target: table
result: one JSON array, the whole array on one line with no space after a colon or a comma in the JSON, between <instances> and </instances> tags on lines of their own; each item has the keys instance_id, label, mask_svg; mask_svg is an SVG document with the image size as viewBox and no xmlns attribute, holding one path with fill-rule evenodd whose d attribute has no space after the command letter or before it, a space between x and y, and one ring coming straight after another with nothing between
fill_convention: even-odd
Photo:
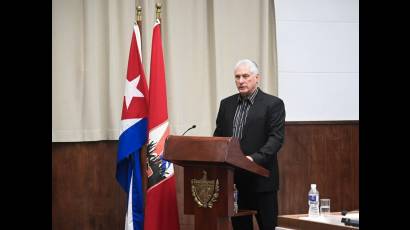
<instances>
[{"instance_id":1,"label":"table","mask_svg":"<svg viewBox=\"0 0 410 230\"><path fill-rule=\"evenodd\" d=\"M306 214L282 215L278 216L278 227L276 227L276 230L291 230L295 229L312 230L345 230L360 229L357 227L349 226L345 226L341 221L342 217L354 219L359 219L359 211L347 213L346 216L341 215L341 212L333 212L326 216L310 217Z\"/></svg>"}]
</instances>

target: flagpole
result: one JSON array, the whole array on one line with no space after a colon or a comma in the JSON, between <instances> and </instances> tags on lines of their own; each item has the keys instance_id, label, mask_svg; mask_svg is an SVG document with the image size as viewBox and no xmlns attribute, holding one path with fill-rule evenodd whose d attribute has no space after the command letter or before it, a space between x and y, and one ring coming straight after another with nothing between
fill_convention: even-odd
<instances>
[{"instance_id":1,"label":"flagpole","mask_svg":"<svg viewBox=\"0 0 410 230\"><path fill-rule=\"evenodd\" d=\"M143 200L144 206L145 208L146 198L146 194L148 181L147 170L147 155L146 157L147 149L147 144L144 144L141 149L140 154L141 172L142 178L143 196ZM142 52L142 8L139 4L136 8L136 22L138 27L140 31L140 35L141 43L140 52ZM140 53L141 57L142 57L142 53ZM141 60L142 63L142 58Z\"/></svg>"}]
</instances>

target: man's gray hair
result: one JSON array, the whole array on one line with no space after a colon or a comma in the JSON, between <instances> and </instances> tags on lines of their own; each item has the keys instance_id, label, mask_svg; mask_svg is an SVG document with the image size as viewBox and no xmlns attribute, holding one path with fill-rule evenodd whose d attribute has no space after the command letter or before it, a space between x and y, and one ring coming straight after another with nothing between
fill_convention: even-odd
<instances>
[{"instance_id":1,"label":"man's gray hair","mask_svg":"<svg viewBox=\"0 0 410 230\"><path fill-rule=\"evenodd\" d=\"M239 61L238 61L235 66L234 71L240 66L243 65L248 65L250 69L250 72L254 74L258 74L260 73L258 67L256 63L248 59L243 59Z\"/></svg>"}]
</instances>

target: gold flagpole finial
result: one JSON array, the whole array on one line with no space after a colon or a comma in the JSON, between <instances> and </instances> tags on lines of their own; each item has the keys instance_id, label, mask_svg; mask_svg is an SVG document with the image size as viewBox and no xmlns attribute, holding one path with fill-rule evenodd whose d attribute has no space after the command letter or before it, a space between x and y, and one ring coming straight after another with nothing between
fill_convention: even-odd
<instances>
[{"instance_id":1,"label":"gold flagpole finial","mask_svg":"<svg viewBox=\"0 0 410 230\"><path fill-rule=\"evenodd\" d=\"M141 22L142 20L142 7L141 6L137 6L137 13L136 18L137 16L137 22Z\"/></svg>"},{"instance_id":2,"label":"gold flagpole finial","mask_svg":"<svg viewBox=\"0 0 410 230\"><path fill-rule=\"evenodd\" d=\"M156 18L160 20L161 19L160 15L161 11L161 6L162 8L161 3L156 3Z\"/></svg>"}]
</instances>

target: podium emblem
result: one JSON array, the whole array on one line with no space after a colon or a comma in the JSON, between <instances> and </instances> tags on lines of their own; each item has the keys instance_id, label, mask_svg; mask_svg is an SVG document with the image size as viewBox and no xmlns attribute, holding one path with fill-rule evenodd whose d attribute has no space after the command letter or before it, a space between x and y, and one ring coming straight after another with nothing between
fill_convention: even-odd
<instances>
[{"instance_id":1,"label":"podium emblem","mask_svg":"<svg viewBox=\"0 0 410 230\"><path fill-rule=\"evenodd\" d=\"M207 173L204 169L203 171L203 175L201 179L191 179L191 188L192 194L195 200L199 207L208 208L212 208L214 202L216 202L218 197L219 197L219 183L218 179L214 180L207 180Z\"/></svg>"}]
</instances>

